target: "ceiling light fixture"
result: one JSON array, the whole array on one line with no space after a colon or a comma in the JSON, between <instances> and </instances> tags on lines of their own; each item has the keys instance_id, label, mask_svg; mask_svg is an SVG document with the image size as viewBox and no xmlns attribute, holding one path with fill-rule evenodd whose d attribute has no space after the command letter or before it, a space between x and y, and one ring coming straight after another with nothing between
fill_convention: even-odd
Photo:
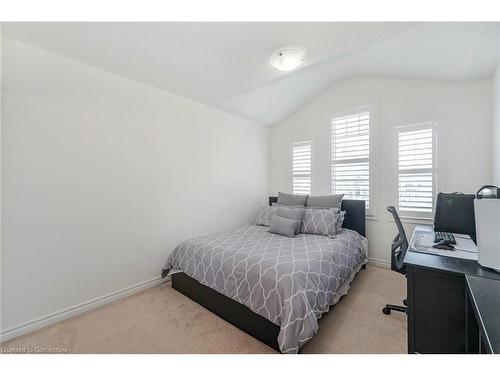
<instances>
[{"instance_id":1,"label":"ceiling light fixture","mask_svg":"<svg viewBox=\"0 0 500 375\"><path fill-rule=\"evenodd\" d=\"M271 59L271 65L278 69L282 71L287 71L285 72L291 71L295 69L303 63L304 59L304 53L297 49L284 49L274 53Z\"/></svg>"}]
</instances>

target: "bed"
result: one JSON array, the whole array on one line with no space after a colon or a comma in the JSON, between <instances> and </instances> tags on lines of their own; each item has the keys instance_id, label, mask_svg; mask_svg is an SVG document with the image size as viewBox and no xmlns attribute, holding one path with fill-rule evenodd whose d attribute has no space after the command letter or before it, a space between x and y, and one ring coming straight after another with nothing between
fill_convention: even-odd
<instances>
[{"instance_id":1,"label":"bed","mask_svg":"<svg viewBox=\"0 0 500 375\"><path fill-rule=\"evenodd\" d=\"M318 329L318 319L348 291L350 283L367 261L367 241L365 237L365 205L363 201L343 200L342 208L346 213L342 231L334 237L310 234L300 234L292 238L269 233L267 226L247 225L230 232L222 232L185 241L175 248L169 257L162 271L162 276L171 275L172 287L221 317L281 353L298 353L303 345L314 336ZM269 197L270 204L276 201L276 197Z\"/></svg>"}]
</instances>

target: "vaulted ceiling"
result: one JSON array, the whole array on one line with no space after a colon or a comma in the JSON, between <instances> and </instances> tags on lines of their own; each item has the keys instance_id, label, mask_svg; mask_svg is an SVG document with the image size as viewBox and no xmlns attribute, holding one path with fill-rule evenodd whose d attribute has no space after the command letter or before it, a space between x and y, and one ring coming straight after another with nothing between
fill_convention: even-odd
<instances>
[{"instance_id":1,"label":"vaulted ceiling","mask_svg":"<svg viewBox=\"0 0 500 375\"><path fill-rule=\"evenodd\" d=\"M4 23L2 32L8 36L65 56L238 115L271 125L280 123L312 99L336 83L360 75L378 75L406 78L457 81L477 80L491 75L497 64L499 48L498 37L499 23L278 23L81 23L74 23ZM276 70L269 63L272 53L285 46L301 47L306 53L305 63L299 69L287 73Z\"/></svg>"}]
</instances>

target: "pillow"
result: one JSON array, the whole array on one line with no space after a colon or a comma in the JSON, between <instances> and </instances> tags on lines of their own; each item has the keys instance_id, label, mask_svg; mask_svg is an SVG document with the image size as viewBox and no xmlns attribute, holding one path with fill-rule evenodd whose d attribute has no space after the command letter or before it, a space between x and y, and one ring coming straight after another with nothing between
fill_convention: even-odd
<instances>
[{"instance_id":1,"label":"pillow","mask_svg":"<svg viewBox=\"0 0 500 375\"><path fill-rule=\"evenodd\" d=\"M336 216L338 216L339 210L326 208L327 209L310 208L306 208L300 229L301 233L311 234L326 235L336 235Z\"/></svg>"},{"instance_id":2,"label":"pillow","mask_svg":"<svg viewBox=\"0 0 500 375\"><path fill-rule=\"evenodd\" d=\"M306 204L307 199L308 195L292 194L288 194L280 192L278 194L278 199L277 203L280 205L287 206L299 206L304 207Z\"/></svg>"},{"instance_id":3,"label":"pillow","mask_svg":"<svg viewBox=\"0 0 500 375\"><path fill-rule=\"evenodd\" d=\"M273 201L272 206L276 207L280 207L295 208L304 208L304 206L290 206L282 204L276 203L278 202L274 202Z\"/></svg>"},{"instance_id":4,"label":"pillow","mask_svg":"<svg viewBox=\"0 0 500 375\"><path fill-rule=\"evenodd\" d=\"M270 226L271 224L271 219L274 214L276 210L276 207L270 206L265 206L260 209L255 222L255 225Z\"/></svg>"},{"instance_id":5,"label":"pillow","mask_svg":"<svg viewBox=\"0 0 500 375\"><path fill-rule=\"evenodd\" d=\"M283 217L284 218L298 221L299 223L298 227L296 229L295 234L298 234L299 232L301 222L304 215L305 208L301 207L297 208L286 207L282 206L274 206L273 208L275 209L274 214L277 216Z\"/></svg>"},{"instance_id":6,"label":"pillow","mask_svg":"<svg viewBox=\"0 0 500 375\"><path fill-rule=\"evenodd\" d=\"M306 207L311 208L336 208L340 210L342 201L344 194L340 194L336 195L312 196L307 196Z\"/></svg>"},{"instance_id":7,"label":"pillow","mask_svg":"<svg viewBox=\"0 0 500 375\"><path fill-rule=\"evenodd\" d=\"M342 229L343 222L345 217L346 211L340 211L335 214L335 218L336 234L340 233L340 232Z\"/></svg>"},{"instance_id":8,"label":"pillow","mask_svg":"<svg viewBox=\"0 0 500 375\"><path fill-rule=\"evenodd\" d=\"M299 220L288 219L277 215L273 215L271 220L271 224L269 232L289 237L294 237L298 228L300 224Z\"/></svg>"}]
</instances>

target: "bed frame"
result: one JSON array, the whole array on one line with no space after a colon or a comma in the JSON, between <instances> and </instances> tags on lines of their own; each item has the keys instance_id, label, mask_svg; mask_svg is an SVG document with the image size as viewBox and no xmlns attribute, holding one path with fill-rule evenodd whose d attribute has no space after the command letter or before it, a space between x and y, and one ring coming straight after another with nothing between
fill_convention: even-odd
<instances>
[{"instance_id":1,"label":"bed frame","mask_svg":"<svg viewBox=\"0 0 500 375\"><path fill-rule=\"evenodd\" d=\"M267 319L253 312L249 308L222 294L200 283L182 272L171 275L172 287L228 322L252 336L280 353L277 338L280 331L280 327ZM346 212L343 227L354 230L365 237L365 202L358 200L342 200L342 210ZM273 203L277 202L277 197L269 197L269 206Z\"/></svg>"}]
</instances>

